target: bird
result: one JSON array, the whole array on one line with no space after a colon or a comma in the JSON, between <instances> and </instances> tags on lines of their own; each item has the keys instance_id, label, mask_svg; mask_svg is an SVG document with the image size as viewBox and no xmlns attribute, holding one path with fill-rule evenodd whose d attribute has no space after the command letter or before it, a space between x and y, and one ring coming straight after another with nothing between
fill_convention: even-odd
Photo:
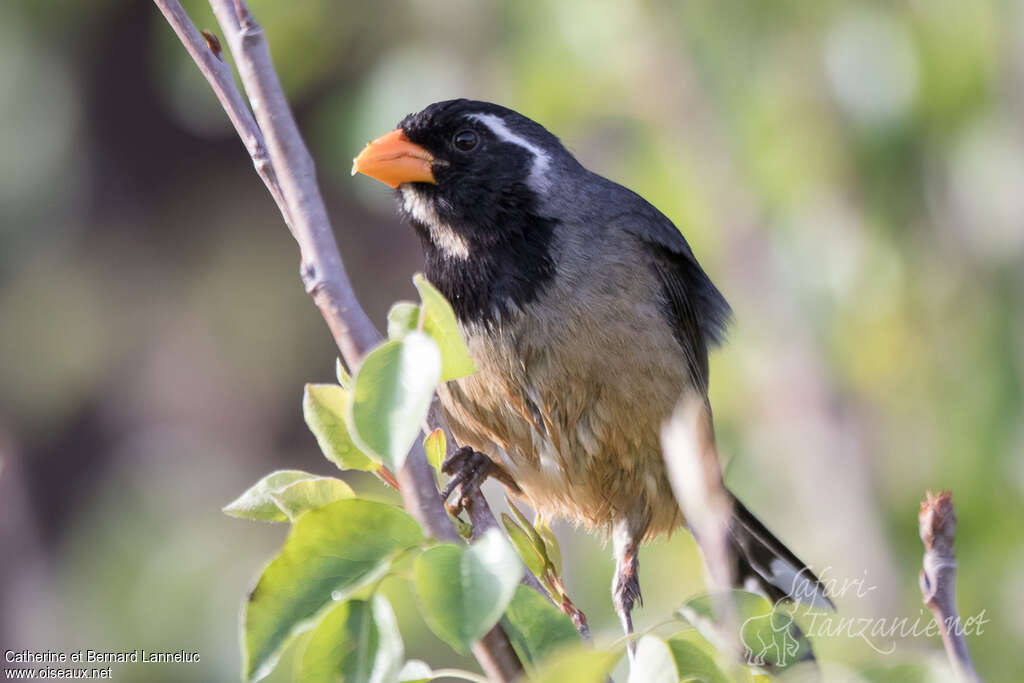
<instances>
[{"instance_id":1,"label":"bird","mask_svg":"<svg viewBox=\"0 0 1024 683\"><path fill-rule=\"evenodd\" d=\"M368 144L354 161L353 170L394 187L399 210L422 241L425 277L449 300L478 372L439 386L440 407L458 444L482 456L493 473L546 520L565 519L611 538L615 567L611 597L625 634L633 633L632 610L641 599L637 553L642 544L687 525L669 482L660 446L661 427L686 391L700 397L700 413L714 442L707 353L724 341L732 310L672 221L638 194L585 168L552 132L513 109L486 102L456 99L438 102L403 118L395 129ZM757 590L772 601L791 599L817 606L833 606L820 579L731 493L727 541L729 559L737 585Z\"/></svg>"}]
</instances>

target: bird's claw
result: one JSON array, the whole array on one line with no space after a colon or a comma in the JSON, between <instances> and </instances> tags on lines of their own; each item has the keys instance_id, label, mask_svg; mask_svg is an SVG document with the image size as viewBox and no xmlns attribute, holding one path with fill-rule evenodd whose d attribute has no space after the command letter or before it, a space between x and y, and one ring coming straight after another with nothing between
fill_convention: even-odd
<instances>
[{"instance_id":1,"label":"bird's claw","mask_svg":"<svg viewBox=\"0 0 1024 683\"><path fill-rule=\"evenodd\" d=\"M493 476L515 493L520 493L521 489L506 471L486 455L468 446L462 446L442 463L441 471L452 477L441 492L442 501L447 501L455 490L459 489L459 494L451 507L457 512L462 510L468 497L474 490L478 491L485 480Z\"/></svg>"},{"instance_id":2,"label":"bird's claw","mask_svg":"<svg viewBox=\"0 0 1024 683\"><path fill-rule=\"evenodd\" d=\"M457 513L464 508L465 502L472 490L477 490L490 475L493 462L485 455L465 445L448 457L442 464L441 471L451 477L449 481L441 492L442 500L447 501L457 488L459 493L452 506L453 510Z\"/></svg>"}]
</instances>

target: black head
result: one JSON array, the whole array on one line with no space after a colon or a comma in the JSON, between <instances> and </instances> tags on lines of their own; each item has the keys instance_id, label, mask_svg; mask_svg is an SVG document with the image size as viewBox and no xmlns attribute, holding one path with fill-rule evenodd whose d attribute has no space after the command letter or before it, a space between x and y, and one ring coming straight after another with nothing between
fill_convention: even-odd
<instances>
[{"instance_id":1,"label":"black head","mask_svg":"<svg viewBox=\"0 0 1024 683\"><path fill-rule=\"evenodd\" d=\"M427 277L447 295L461 319L468 321L498 319L537 296L553 276L552 236L559 219L543 211L545 194L577 163L552 134L535 122L507 108L488 103L459 99L432 104L422 111L405 117L393 132L370 144L356 161L356 169L397 187L400 208L424 241Z\"/></svg>"},{"instance_id":2,"label":"black head","mask_svg":"<svg viewBox=\"0 0 1024 683\"><path fill-rule=\"evenodd\" d=\"M421 112L406 116L398 125L410 141L425 148L436 160L433 169L439 195L456 204L463 203L467 205L509 197L512 190L530 190L534 194L544 192L551 182L549 175L556 160L562 162L568 154L555 136L540 125L512 110L490 103L459 99L432 104Z\"/></svg>"}]
</instances>

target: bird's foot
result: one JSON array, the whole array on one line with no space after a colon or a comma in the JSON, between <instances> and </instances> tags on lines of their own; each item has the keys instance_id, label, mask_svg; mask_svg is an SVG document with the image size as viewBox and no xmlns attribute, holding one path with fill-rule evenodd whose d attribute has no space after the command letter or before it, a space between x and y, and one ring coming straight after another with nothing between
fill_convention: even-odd
<instances>
[{"instance_id":1,"label":"bird's foot","mask_svg":"<svg viewBox=\"0 0 1024 683\"><path fill-rule=\"evenodd\" d=\"M484 481L493 476L514 493L520 493L521 489L508 472L486 455L468 446L462 446L442 463L441 471L452 477L441 492L442 500L447 501L455 490L459 489L459 494L452 506L456 513L464 508L465 502L472 491L479 490Z\"/></svg>"},{"instance_id":2,"label":"bird's foot","mask_svg":"<svg viewBox=\"0 0 1024 683\"><path fill-rule=\"evenodd\" d=\"M636 646L635 642L631 637L634 632L631 614L634 604L638 603L642 604L642 598L638 576L638 566L636 549L632 547L626 549L616 563L616 571L612 588L613 604L620 618L624 633L629 639L627 643L627 650L631 663L635 656Z\"/></svg>"}]
</instances>

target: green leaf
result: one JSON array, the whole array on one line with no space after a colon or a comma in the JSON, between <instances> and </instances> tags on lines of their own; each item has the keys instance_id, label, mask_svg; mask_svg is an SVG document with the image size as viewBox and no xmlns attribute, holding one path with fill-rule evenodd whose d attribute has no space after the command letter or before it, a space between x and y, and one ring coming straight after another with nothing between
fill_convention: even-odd
<instances>
[{"instance_id":1,"label":"green leaf","mask_svg":"<svg viewBox=\"0 0 1024 683\"><path fill-rule=\"evenodd\" d=\"M729 678L719 667L716 661L713 647L696 632L691 630L687 632L673 636L666 642L671 651L679 677L686 679L695 678L706 683L729 683Z\"/></svg>"},{"instance_id":2,"label":"green leaf","mask_svg":"<svg viewBox=\"0 0 1024 683\"><path fill-rule=\"evenodd\" d=\"M396 302L389 311L387 328L389 340L401 340L409 333L421 329L437 343L442 357L441 381L447 381L476 373L476 366L469 354L451 306L441 293L420 274L416 274L412 280L420 293L422 304L403 301Z\"/></svg>"},{"instance_id":3,"label":"green leaf","mask_svg":"<svg viewBox=\"0 0 1024 683\"><path fill-rule=\"evenodd\" d=\"M283 470L269 474L222 510L226 513L236 517L266 521L283 522L292 521L304 512L341 499L354 497L354 493L347 483L334 478L318 476L295 470Z\"/></svg>"},{"instance_id":4,"label":"green leaf","mask_svg":"<svg viewBox=\"0 0 1024 683\"><path fill-rule=\"evenodd\" d=\"M661 639L650 635L645 635L638 640L636 654L631 664L628 683L679 683L680 677L671 651L668 645Z\"/></svg>"},{"instance_id":5,"label":"green leaf","mask_svg":"<svg viewBox=\"0 0 1024 683\"><path fill-rule=\"evenodd\" d=\"M379 464L363 453L353 441L345 421L350 401L350 392L338 385L324 384L306 384L303 398L303 412L306 423L314 435L325 457L343 470L356 470L371 471L378 468Z\"/></svg>"},{"instance_id":6,"label":"green leaf","mask_svg":"<svg viewBox=\"0 0 1024 683\"><path fill-rule=\"evenodd\" d=\"M479 639L497 623L513 596L522 576L522 566L517 555L499 531L491 529L481 539L467 547L451 544L437 546L422 553L414 564L414 585L424 619L433 632L459 652L468 653L471 644Z\"/></svg>"},{"instance_id":7,"label":"green leaf","mask_svg":"<svg viewBox=\"0 0 1024 683\"><path fill-rule=\"evenodd\" d=\"M748 664L774 671L780 671L801 661L811 653L811 644L798 628L792 616L783 609L775 607L760 595L740 590L733 590L722 596L702 595L690 600L678 611L688 621L712 644L719 650L728 648L728 640L723 635L724 626L719 624L713 609L720 598L730 599L735 606L739 639L745 650L744 655Z\"/></svg>"},{"instance_id":8,"label":"green leaf","mask_svg":"<svg viewBox=\"0 0 1024 683\"><path fill-rule=\"evenodd\" d=\"M507 513L501 513L502 522L512 542L524 563L531 572L538 577L543 575L545 564L544 559L533 543L531 537Z\"/></svg>"},{"instance_id":9,"label":"green leaf","mask_svg":"<svg viewBox=\"0 0 1024 683\"><path fill-rule=\"evenodd\" d=\"M543 541L533 524L517 506L513 502L507 494L505 498L507 504L512 511L521 528L525 531L530 538L532 544L540 550L543 546Z\"/></svg>"},{"instance_id":10,"label":"green leaf","mask_svg":"<svg viewBox=\"0 0 1024 683\"><path fill-rule=\"evenodd\" d=\"M411 332L402 340L385 342L367 355L355 376L348 422L353 439L364 451L374 454L395 471L400 469L409 450L420 431L441 373L441 357L437 346L431 338L421 333Z\"/></svg>"},{"instance_id":11,"label":"green leaf","mask_svg":"<svg viewBox=\"0 0 1024 683\"><path fill-rule=\"evenodd\" d=\"M246 680L255 680L269 674L283 649L293 637L315 625L329 607L339 600L382 576L397 554L422 542L423 538L417 523L405 511L388 504L356 499L338 501L302 515L295 523L279 555L271 561L248 596L242 619L243 675Z\"/></svg>"},{"instance_id":12,"label":"green leaf","mask_svg":"<svg viewBox=\"0 0 1024 683\"><path fill-rule=\"evenodd\" d=\"M541 538L543 540L545 553L555 570L555 573L560 576L562 571L562 560L560 548L557 538L546 520L535 523L535 527Z\"/></svg>"},{"instance_id":13,"label":"green leaf","mask_svg":"<svg viewBox=\"0 0 1024 683\"><path fill-rule=\"evenodd\" d=\"M606 683L607 675L622 654L599 650L580 644L562 650L546 660L536 672L527 678L534 683Z\"/></svg>"},{"instance_id":14,"label":"green leaf","mask_svg":"<svg viewBox=\"0 0 1024 683\"><path fill-rule=\"evenodd\" d=\"M279 470L267 475L247 490L235 500L223 508L223 512L233 517L265 521L282 522L288 522L289 518L273 499L272 494L283 489L297 481L307 479L315 479L316 476L306 472L295 470Z\"/></svg>"},{"instance_id":15,"label":"green leaf","mask_svg":"<svg viewBox=\"0 0 1024 683\"><path fill-rule=\"evenodd\" d=\"M434 678L433 672L429 665L420 660L408 660L399 673L398 680L402 683L426 683Z\"/></svg>"},{"instance_id":16,"label":"green leaf","mask_svg":"<svg viewBox=\"0 0 1024 683\"><path fill-rule=\"evenodd\" d=\"M310 510L319 508L338 500L356 497L355 493L347 483L338 479L329 477L316 477L297 481L279 490L270 493L270 497L277 506L290 520L294 521L302 514Z\"/></svg>"},{"instance_id":17,"label":"green leaf","mask_svg":"<svg viewBox=\"0 0 1024 683\"><path fill-rule=\"evenodd\" d=\"M471 540L472 534L472 526L470 523L463 520L456 515L452 515L449 512L449 518L455 526L458 535L467 541Z\"/></svg>"},{"instance_id":18,"label":"green leaf","mask_svg":"<svg viewBox=\"0 0 1024 683\"><path fill-rule=\"evenodd\" d=\"M437 428L430 433L425 439L423 443L428 462L436 472L439 486L441 481L441 467L446 455L447 446L445 433L442 428Z\"/></svg>"},{"instance_id":19,"label":"green leaf","mask_svg":"<svg viewBox=\"0 0 1024 683\"><path fill-rule=\"evenodd\" d=\"M521 584L517 587L514 597L506 609L502 622L506 632L522 661L534 664L538 663L561 647L581 640L571 619L535 590Z\"/></svg>"},{"instance_id":20,"label":"green leaf","mask_svg":"<svg viewBox=\"0 0 1024 683\"><path fill-rule=\"evenodd\" d=\"M410 332L419 330L420 306L414 302L400 301L393 304L387 315L387 335L390 340L401 340Z\"/></svg>"},{"instance_id":21,"label":"green leaf","mask_svg":"<svg viewBox=\"0 0 1024 683\"><path fill-rule=\"evenodd\" d=\"M306 647L301 664L300 683L392 683L398 680L398 674L404 658L404 648L393 611L386 598L377 593L369 600L350 600L331 610L316 629Z\"/></svg>"},{"instance_id":22,"label":"green leaf","mask_svg":"<svg viewBox=\"0 0 1024 683\"><path fill-rule=\"evenodd\" d=\"M469 353L451 306L441 293L421 274L416 274L412 281L421 295L423 315L423 330L435 340L440 349L443 361L441 380L446 381L470 375L476 372L476 366Z\"/></svg>"}]
</instances>

